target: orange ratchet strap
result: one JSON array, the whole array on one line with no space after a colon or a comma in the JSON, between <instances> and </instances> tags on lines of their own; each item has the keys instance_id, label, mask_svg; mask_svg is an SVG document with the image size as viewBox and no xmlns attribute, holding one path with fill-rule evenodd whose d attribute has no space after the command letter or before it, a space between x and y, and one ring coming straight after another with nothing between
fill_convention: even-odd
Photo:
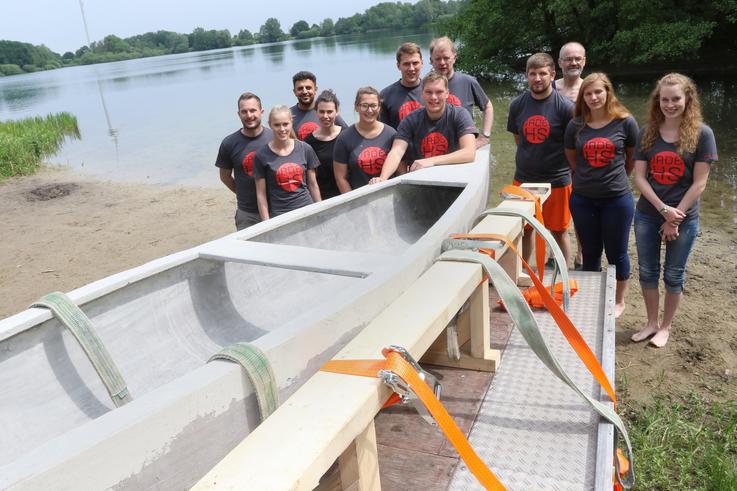
<instances>
[{"instance_id":1,"label":"orange ratchet strap","mask_svg":"<svg viewBox=\"0 0 737 491\"><path fill-rule=\"evenodd\" d=\"M616 395L596 356L585 341L580 333L565 312L558 304L544 285L534 274L531 268L513 244L504 236L496 234L474 234L465 238L474 238L480 240L498 240L504 243L519 256L544 304L564 336L592 375L607 393L616 406Z\"/></svg>"},{"instance_id":2,"label":"orange ratchet strap","mask_svg":"<svg viewBox=\"0 0 737 491\"><path fill-rule=\"evenodd\" d=\"M535 217L540 223L544 225L544 221L542 211L542 206L540 202L540 197L519 186L507 185L502 188L500 193L503 197L506 194L517 196L529 201L535 202ZM535 260L539 278L542 282L544 272L545 254L546 246L544 238L539 233L535 232Z\"/></svg>"},{"instance_id":3,"label":"orange ratchet strap","mask_svg":"<svg viewBox=\"0 0 737 491\"><path fill-rule=\"evenodd\" d=\"M385 348L382 353L386 360L330 360L320 370L342 374L377 378L381 378L380 372L390 372L399 377L414 393L425 406L473 474L486 489L497 491L505 491L506 489L476 453L462 432L442 404L435 396L429 386L420 377L417 371L399 352L392 348Z\"/></svg>"}]
</instances>

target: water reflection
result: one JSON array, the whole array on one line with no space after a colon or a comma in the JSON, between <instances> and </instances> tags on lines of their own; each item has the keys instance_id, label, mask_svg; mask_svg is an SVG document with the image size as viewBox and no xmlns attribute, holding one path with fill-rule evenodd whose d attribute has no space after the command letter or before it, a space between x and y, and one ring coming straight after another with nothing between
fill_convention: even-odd
<instances>
[{"instance_id":1,"label":"water reflection","mask_svg":"<svg viewBox=\"0 0 737 491\"><path fill-rule=\"evenodd\" d=\"M261 50L263 54L265 59L275 64L279 65L284 62L285 44L283 43L276 43L278 44L266 45L262 46Z\"/></svg>"},{"instance_id":2,"label":"water reflection","mask_svg":"<svg viewBox=\"0 0 737 491\"><path fill-rule=\"evenodd\" d=\"M302 40L295 40L292 44L293 49L298 52L303 51L309 51L312 47L312 40L310 39L306 39Z\"/></svg>"}]
</instances>

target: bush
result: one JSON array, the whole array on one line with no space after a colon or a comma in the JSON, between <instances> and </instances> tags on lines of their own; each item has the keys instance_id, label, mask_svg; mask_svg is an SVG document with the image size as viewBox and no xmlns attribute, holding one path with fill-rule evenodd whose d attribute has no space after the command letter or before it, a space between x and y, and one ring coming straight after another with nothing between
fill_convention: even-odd
<instances>
[{"instance_id":1,"label":"bush","mask_svg":"<svg viewBox=\"0 0 737 491\"><path fill-rule=\"evenodd\" d=\"M20 66L13 64L0 64L0 72L4 75L16 75L24 73Z\"/></svg>"}]
</instances>

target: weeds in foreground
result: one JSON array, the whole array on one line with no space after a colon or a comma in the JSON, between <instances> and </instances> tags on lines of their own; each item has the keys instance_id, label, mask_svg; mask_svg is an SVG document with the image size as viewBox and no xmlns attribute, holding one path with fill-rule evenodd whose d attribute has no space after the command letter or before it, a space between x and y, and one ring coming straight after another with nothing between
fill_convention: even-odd
<instances>
[{"instance_id":1,"label":"weeds in foreground","mask_svg":"<svg viewBox=\"0 0 737 491\"><path fill-rule=\"evenodd\" d=\"M51 114L45 117L36 117L13 121L0 122L0 179L21 175L31 174L37 170L43 158L52 155L57 152L66 138L79 139L80 135L76 117L66 112Z\"/></svg>"},{"instance_id":2,"label":"weeds in foreground","mask_svg":"<svg viewBox=\"0 0 737 491\"><path fill-rule=\"evenodd\" d=\"M629 422L629 431L635 451L637 483L635 489L642 490L671 490L680 489L714 491L733 491L737 489L737 401L722 404L705 402L699 395L693 394L684 402L673 402L663 399L657 399L645 408L626 408L626 418Z\"/></svg>"}]
</instances>

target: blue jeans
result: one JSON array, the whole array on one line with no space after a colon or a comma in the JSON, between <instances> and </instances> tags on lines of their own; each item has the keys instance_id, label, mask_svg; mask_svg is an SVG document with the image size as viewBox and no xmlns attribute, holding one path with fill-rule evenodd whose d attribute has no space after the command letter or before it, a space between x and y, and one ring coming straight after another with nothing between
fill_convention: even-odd
<instances>
[{"instance_id":1,"label":"blue jeans","mask_svg":"<svg viewBox=\"0 0 737 491\"><path fill-rule=\"evenodd\" d=\"M570 200L570 208L576 230L582 247L583 263L583 271L601 271L601 261L602 251L605 251L608 263L616 266L616 280L625 280L629 278L631 269L628 251L628 244L634 208L634 201L631 193L612 198L590 198L579 195L574 190Z\"/></svg>"},{"instance_id":2,"label":"blue jeans","mask_svg":"<svg viewBox=\"0 0 737 491\"><path fill-rule=\"evenodd\" d=\"M660 228L664 220L659 217L636 211L635 216L635 232L639 266L640 284L643 289L658 289L661 265L660 261L662 240L660 233ZM682 293L687 261L696 238L699 233L699 221L696 217L684 220L679 226L677 239L665 242L665 261L663 271L663 277L666 291L673 293Z\"/></svg>"}]
</instances>

